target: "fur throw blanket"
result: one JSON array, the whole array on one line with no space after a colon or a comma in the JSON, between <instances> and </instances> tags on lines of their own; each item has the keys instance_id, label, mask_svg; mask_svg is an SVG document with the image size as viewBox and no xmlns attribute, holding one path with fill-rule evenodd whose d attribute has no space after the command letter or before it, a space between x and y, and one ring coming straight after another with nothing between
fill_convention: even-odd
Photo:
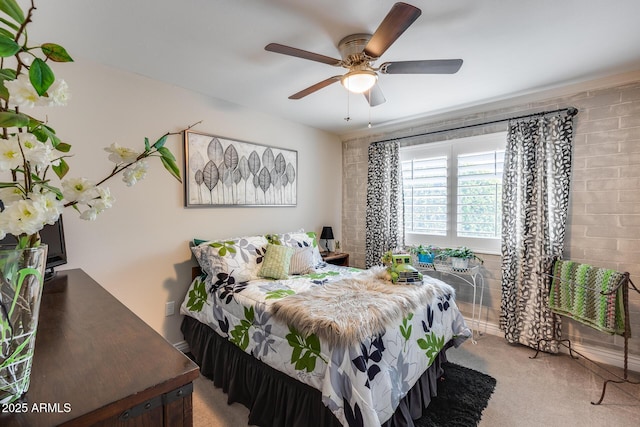
<instances>
[{"instance_id":1,"label":"fur throw blanket","mask_svg":"<svg viewBox=\"0 0 640 427\"><path fill-rule=\"evenodd\" d=\"M426 277L422 285L395 285L390 282L388 273L384 267L374 267L357 276L336 281L306 292L289 296L275 302L270 306L274 317L294 328L304 336L315 334L326 341L333 348L337 346L347 347L358 344L368 337L383 333L388 326L399 321L408 314L420 307L425 307L431 303L435 297L444 296L448 294L454 295L454 288L439 280Z\"/></svg>"}]
</instances>

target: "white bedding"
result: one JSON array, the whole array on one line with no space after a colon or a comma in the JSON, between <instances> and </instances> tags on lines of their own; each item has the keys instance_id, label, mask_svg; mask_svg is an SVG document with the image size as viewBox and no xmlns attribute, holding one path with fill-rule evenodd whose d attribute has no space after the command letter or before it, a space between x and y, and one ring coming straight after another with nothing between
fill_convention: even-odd
<instances>
[{"instance_id":1,"label":"white bedding","mask_svg":"<svg viewBox=\"0 0 640 427\"><path fill-rule=\"evenodd\" d=\"M315 335L302 336L295 329L272 318L270 308L274 301L295 293L312 292L325 284L361 274L362 270L326 264L317 269L316 273L279 280L264 279L232 284L220 283L216 286L209 278L199 277L192 282L181 308L181 313L192 317L209 326L220 335L268 365L321 391L324 403L344 426L355 425L373 426L382 424L391 417L400 401L433 361L438 353L448 341L453 340L456 347L472 334L455 304L453 288L436 279L425 277L424 285L401 285L406 286L433 286L446 291L444 296L436 297L428 304L401 318L393 319L384 333L370 337L352 346L332 348Z\"/></svg>"}]
</instances>

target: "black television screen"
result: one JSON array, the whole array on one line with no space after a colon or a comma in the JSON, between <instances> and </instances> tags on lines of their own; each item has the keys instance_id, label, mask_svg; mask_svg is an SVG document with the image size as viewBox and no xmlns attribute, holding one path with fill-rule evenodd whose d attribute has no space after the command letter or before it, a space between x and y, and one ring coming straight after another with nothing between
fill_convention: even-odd
<instances>
[{"instance_id":1,"label":"black television screen","mask_svg":"<svg viewBox=\"0 0 640 427\"><path fill-rule=\"evenodd\" d=\"M54 267L66 264L67 262L67 257L64 234L62 214L54 225L45 225L43 229L40 232L41 242L48 245L48 252L46 264L47 274L46 272L45 280L52 278L54 275ZM7 235L4 239L0 241L0 244L5 245L16 245L15 237Z\"/></svg>"},{"instance_id":2,"label":"black television screen","mask_svg":"<svg viewBox=\"0 0 640 427\"><path fill-rule=\"evenodd\" d=\"M62 214L54 225L46 225L40 232L41 239L42 243L47 244L48 248L47 262L46 266L47 270L52 272L53 268L67 263L67 256L65 242Z\"/></svg>"}]
</instances>

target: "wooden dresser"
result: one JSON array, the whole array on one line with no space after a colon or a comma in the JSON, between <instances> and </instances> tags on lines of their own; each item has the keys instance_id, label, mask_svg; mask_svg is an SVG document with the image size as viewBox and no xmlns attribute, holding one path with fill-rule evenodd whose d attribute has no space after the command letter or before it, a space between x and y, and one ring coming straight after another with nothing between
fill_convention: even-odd
<instances>
[{"instance_id":1,"label":"wooden dresser","mask_svg":"<svg viewBox=\"0 0 640 427\"><path fill-rule=\"evenodd\" d=\"M192 383L199 375L197 366L80 269L59 272L56 278L45 283L39 321L30 388L22 401L1 407L0 426L119 426L123 427L160 426L192 426Z\"/></svg>"}]
</instances>

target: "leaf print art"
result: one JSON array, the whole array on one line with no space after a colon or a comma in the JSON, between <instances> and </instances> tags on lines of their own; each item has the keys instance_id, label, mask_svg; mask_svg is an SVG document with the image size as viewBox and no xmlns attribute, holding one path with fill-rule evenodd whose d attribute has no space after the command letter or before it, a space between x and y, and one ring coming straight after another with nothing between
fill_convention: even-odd
<instances>
[{"instance_id":1,"label":"leaf print art","mask_svg":"<svg viewBox=\"0 0 640 427\"><path fill-rule=\"evenodd\" d=\"M395 366L391 365L389 371L389 375L391 379L390 383L392 388L391 396L392 404L394 407L398 405L400 398L404 395L403 391L411 388L410 384L406 381L409 374L410 364L405 361L404 354L400 351Z\"/></svg>"},{"instance_id":2,"label":"leaf print art","mask_svg":"<svg viewBox=\"0 0 640 427\"><path fill-rule=\"evenodd\" d=\"M271 185L271 176L268 171L266 167L263 167L257 177L257 186L262 190L264 197L265 203L266 205L267 191Z\"/></svg>"},{"instance_id":3,"label":"leaf print art","mask_svg":"<svg viewBox=\"0 0 640 427\"><path fill-rule=\"evenodd\" d=\"M185 186L185 203L186 207L243 205L260 206L295 206L297 202L297 151L232 140L191 131L185 131L185 158L187 162Z\"/></svg>"},{"instance_id":4,"label":"leaf print art","mask_svg":"<svg viewBox=\"0 0 640 427\"><path fill-rule=\"evenodd\" d=\"M400 330L401 334L404 339L404 348L406 352L406 346L411 336L412 330L412 326L409 322L413 319L413 313L409 313L405 318L404 317L402 323L400 326Z\"/></svg>"},{"instance_id":5,"label":"leaf print art","mask_svg":"<svg viewBox=\"0 0 640 427\"><path fill-rule=\"evenodd\" d=\"M204 166L203 171L197 171L200 173L201 183L209 190L209 194L212 199L213 197L212 192L216 187L218 183L219 175L219 171L217 167L214 162L210 161Z\"/></svg>"},{"instance_id":6,"label":"leaf print art","mask_svg":"<svg viewBox=\"0 0 640 427\"><path fill-rule=\"evenodd\" d=\"M190 310L198 312L202 310L204 306L207 302L207 295L205 283L206 282L199 277L195 279L193 288L189 291L188 295L188 299L187 306Z\"/></svg>"},{"instance_id":7,"label":"leaf print art","mask_svg":"<svg viewBox=\"0 0 640 427\"><path fill-rule=\"evenodd\" d=\"M274 349L275 339L271 337L271 332L272 326L269 322L271 316L265 308L265 304L257 303L255 309L254 320L253 325L256 329L252 336L252 340L255 344L255 346L252 350L252 355L257 358L265 357L271 352L275 351Z\"/></svg>"},{"instance_id":8,"label":"leaf print art","mask_svg":"<svg viewBox=\"0 0 640 427\"><path fill-rule=\"evenodd\" d=\"M435 358L439 352L444 346L444 336L439 336L434 332L430 333L426 333L424 337L417 340L417 343L420 348L425 351L425 355L429 358L429 366L435 359Z\"/></svg>"},{"instance_id":9,"label":"leaf print art","mask_svg":"<svg viewBox=\"0 0 640 427\"><path fill-rule=\"evenodd\" d=\"M358 404L356 403L352 409L348 401L344 398L343 405L345 413L345 417L347 421L349 426L358 427L364 427L364 420L360 409Z\"/></svg>"},{"instance_id":10,"label":"leaf print art","mask_svg":"<svg viewBox=\"0 0 640 427\"><path fill-rule=\"evenodd\" d=\"M234 249L235 241L223 241L219 242L214 242L209 245L214 248L218 248L219 250L218 254L221 256L224 256L228 253L226 252L235 253L236 251L235 247Z\"/></svg>"},{"instance_id":11,"label":"leaf print art","mask_svg":"<svg viewBox=\"0 0 640 427\"><path fill-rule=\"evenodd\" d=\"M246 350L249 344L249 330L253 324L254 320L254 311L253 307L245 308L245 319L241 320L239 324L234 327L230 334L231 336L230 341L235 344L243 350Z\"/></svg>"},{"instance_id":12,"label":"leaf print art","mask_svg":"<svg viewBox=\"0 0 640 427\"><path fill-rule=\"evenodd\" d=\"M248 283L243 283L235 284L235 279L225 273L219 273L219 281L222 286L222 289L219 294L220 299L224 301L228 305L233 299L235 294L243 291L246 287Z\"/></svg>"},{"instance_id":13,"label":"leaf print art","mask_svg":"<svg viewBox=\"0 0 640 427\"><path fill-rule=\"evenodd\" d=\"M294 293L296 292L290 289L279 289L281 290L276 290L267 292L266 295L265 299L280 299L290 295L296 294Z\"/></svg>"},{"instance_id":14,"label":"leaf print art","mask_svg":"<svg viewBox=\"0 0 640 427\"><path fill-rule=\"evenodd\" d=\"M218 326L224 337L228 337L230 325L229 319L225 315L223 308L219 304L220 300L218 298L214 298L213 301L212 313L214 318L217 322Z\"/></svg>"},{"instance_id":15,"label":"leaf print art","mask_svg":"<svg viewBox=\"0 0 640 427\"><path fill-rule=\"evenodd\" d=\"M367 374L367 378L365 386L369 388L369 384L381 370L378 364L382 359L382 355L385 350L382 335L379 335L366 346L364 342L360 344L360 350L361 354L353 359L352 362L353 366L358 370Z\"/></svg>"},{"instance_id":16,"label":"leaf print art","mask_svg":"<svg viewBox=\"0 0 640 427\"><path fill-rule=\"evenodd\" d=\"M319 358L326 363L328 362L322 357L321 352L320 341L316 334L312 334L306 338L305 338L293 328L289 328L290 333L285 336L289 344L292 348L291 363L295 365L295 370L303 370L310 373L315 370L317 358Z\"/></svg>"}]
</instances>

